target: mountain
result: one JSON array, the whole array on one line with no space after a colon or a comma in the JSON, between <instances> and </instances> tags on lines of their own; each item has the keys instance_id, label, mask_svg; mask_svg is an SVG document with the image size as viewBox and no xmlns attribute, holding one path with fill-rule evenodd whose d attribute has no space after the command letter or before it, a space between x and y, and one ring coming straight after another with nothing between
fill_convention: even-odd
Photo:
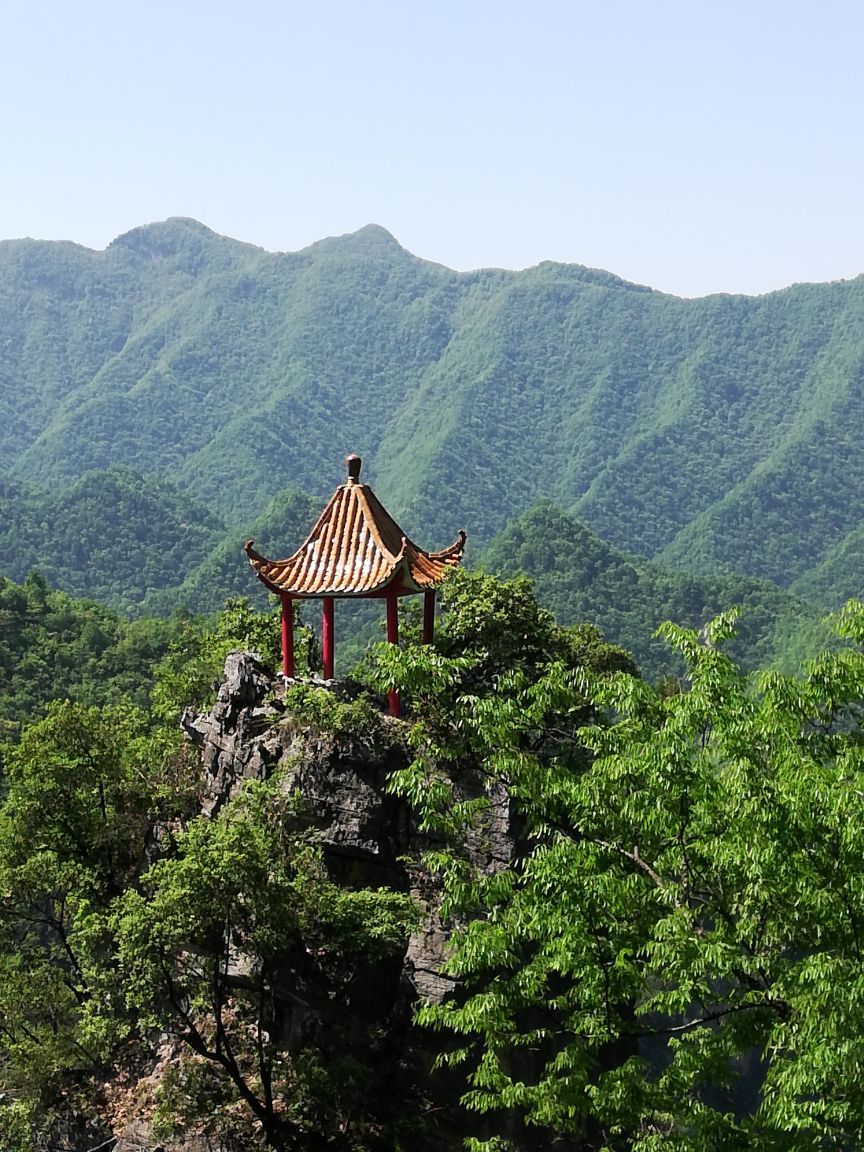
<instances>
[{"instance_id":1,"label":"mountain","mask_svg":"<svg viewBox=\"0 0 864 1152\"><path fill-rule=\"evenodd\" d=\"M154 594L148 599L147 606L150 610L167 611L179 603L196 612L211 612L220 607L227 598L242 596L249 598L261 609L268 603L268 593L252 572L242 549L245 540L251 538L268 555L279 556L292 553L302 543L321 512L321 502L303 493L289 489L277 494L262 513L243 530L228 530L217 544L201 562L190 568L179 586L160 595Z\"/></svg>"},{"instance_id":2,"label":"mountain","mask_svg":"<svg viewBox=\"0 0 864 1152\"><path fill-rule=\"evenodd\" d=\"M14 739L22 726L34 722L53 701L68 699L89 706L117 703L126 698L143 707L148 704L155 666L166 653L171 639L177 636L176 622L163 620L125 621L104 606L51 589L40 575L33 573L20 585L0 575L0 776L2 772L2 746L5 740Z\"/></svg>"},{"instance_id":3,"label":"mountain","mask_svg":"<svg viewBox=\"0 0 864 1152\"><path fill-rule=\"evenodd\" d=\"M608 640L632 652L644 675L654 680L679 672L678 664L666 645L653 634L666 619L691 628L700 628L717 614L736 606L741 609L736 640L729 647L730 653L748 669L778 663L794 668L803 654L811 654L826 636L813 607L768 582L740 576L699 577L667 570L653 563L627 555L597 537L587 527L546 501L520 516L492 541L484 553L484 565L499 576L528 575L534 582L538 597L563 625L586 621L600 626Z\"/></svg>"},{"instance_id":4,"label":"mountain","mask_svg":"<svg viewBox=\"0 0 864 1152\"><path fill-rule=\"evenodd\" d=\"M156 590L172 590L177 603L176 591L190 569L205 562L224 535L224 525L208 508L166 480L143 476L127 468L115 466L103 471L90 471L66 488L51 492L34 486L0 482L0 571L14 580L21 580L33 569L72 595L92 597L118 610L139 612Z\"/></svg>"},{"instance_id":5,"label":"mountain","mask_svg":"<svg viewBox=\"0 0 864 1152\"><path fill-rule=\"evenodd\" d=\"M249 524L286 487L323 499L341 479L341 457L351 450L364 456L364 475L408 532L434 549L465 527L474 545L483 545L540 498L549 498L619 548L699 573L738 572L798 587L814 571L826 604L835 605L851 584L832 586L833 556L864 523L864 280L799 286L757 298L722 296L684 301L584 267L546 263L519 273L491 269L461 274L414 257L376 225L318 243L300 252L275 254L219 236L194 220L174 219L128 232L99 253L70 244L20 240L0 243L0 469L6 482L63 491L88 472L121 466L170 482L228 528Z\"/></svg>"},{"instance_id":6,"label":"mountain","mask_svg":"<svg viewBox=\"0 0 864 1152\"><path fill-rule=\"evenodd\" d=\"M225 528L204 505L185 497L174 485L121 468L88 473L69 487L54 494L13 483L0 484L0 565L13 580L23 580L32 569L75 596L91 596L114 609L135 615L167 615L177 608L212 614L230 597L245 596L263 609L269 595L251 573L242 551L243 540L253 537L266 554L281 555L298 548L322 509L320 499L291 489L278 493L259 516L241 529ZM600 626L611 641L633 652L645 674L655 678L675 671L667 646L652 635L665 619L696 627L735 604L743 607L739 639L731 649L747 668L778 661L793 664L822 638L813 607L766 581L734 575L699 577L668 570L615 548L546 500L514 520L474 559L499 575L528 574L535 582L540 599L562 623L590 622ZM340 657L344 668L360 657L365 642L380 633L380 604L362 602L339 605ZM310 604L305 618L315 624L320 612ZM824 589L816 582L811 591L816 599Z\"/></svg>"},{"instance_id":7,"label":"mountain","mask_svg":"<svg viewBox=\"0 0 864 1152\"><path fill-rule=\"evenodd\" d=\"M268 594L252 574L241 547L249 536L275 555L300 545L321 511L321 501L290 489L276 494L263 512L243 529L228 529L204 504L189 497L171 483L121 467L87 473L67 488L51 493L29 485L0 481L0 571L13 581L23 580L34 568L52 584L75 596L88 596L125 613L166 615L179 606L195 612L215 612L228 597L247 596L264 607Z\"/></svg>"}]
</instances>

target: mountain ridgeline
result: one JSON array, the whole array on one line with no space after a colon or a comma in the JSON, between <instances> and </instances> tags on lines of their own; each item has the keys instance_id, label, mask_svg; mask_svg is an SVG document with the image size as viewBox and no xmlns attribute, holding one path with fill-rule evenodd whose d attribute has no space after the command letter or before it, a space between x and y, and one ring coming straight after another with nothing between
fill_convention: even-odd
<instances>
[{"instance_id":1,"label":"mountain ridgeline","mask_svg":"<svg viewBox=\"0 0 864 1152\"><path fill-rule=\"evenodd\" d=\"M719 296L687 301L629 284L605 272L549 263L521 272L489 270L461 274L414 257L378 226L320 242L298 253L274 254L225 238L190 220L174 219L122 235L101 253L66 243L23 240L0 243L0 458L5 479L63 489L89 471L120 464L174 482L231 527L247 524L286 486L324 497L339 479L339 459L349 450L364 456L366 478L407 530L436 546L448 542L460 525L483 544L541 497L548 498L618 547L695 571L740 571L819 594L832 603L857 590L864 483L864 280L796 287L757 298Z\"/></svg>"}]
</instances>

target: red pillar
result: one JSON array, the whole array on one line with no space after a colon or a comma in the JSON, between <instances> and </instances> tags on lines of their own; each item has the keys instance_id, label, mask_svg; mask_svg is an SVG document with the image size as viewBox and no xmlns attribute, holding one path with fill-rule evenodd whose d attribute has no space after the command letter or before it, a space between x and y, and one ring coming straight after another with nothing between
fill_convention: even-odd
<instances>
[{"instance_id":1,"label":"red pillar","mask_svg":"<svg viewBox=\"0 0 864 1152\"><path fill-rule=\"evenodd\" d=\"M422 644L427 645L433 643L434 631L435 601L435 590L431 589L424 592L424 606L422 640Z\"/></svg>"},{"instance_id":2,"label":"red pillar","mask_svg":"<svg viewBox=\"0 0 864 1152\"><path fill-rule=\"evenodd\" d=\"M394 591L388 591L386 600L387 608L387 642L393 644L398 644L398 599ZM396 717L400 716L400 705L399 696L395 688L391 688L388 694L390 716Z\"/></svg>"},{"instance_id":3,"label":"red pillar","mask_svg":"<svg viewBox=\"0 0 864 1152\"><path fill-rule=\"evenodd\" d=\"M289 593L280 593L282 615L281 620L282 651L283 663L283 673L286 677L293 678L295 673L293 624L293 598Z\"/></svg>"},{"instance_id":4,"label":"red pillar","mask_svg":"<svg viewBox=\"0 0 864 1152\"><path fill-rule=\"evenodd\" d=\"M333 597L323 597L322 628L323 674L325 679L332 679L334 675L334 604Z\"/></svg>"}]
</instances>

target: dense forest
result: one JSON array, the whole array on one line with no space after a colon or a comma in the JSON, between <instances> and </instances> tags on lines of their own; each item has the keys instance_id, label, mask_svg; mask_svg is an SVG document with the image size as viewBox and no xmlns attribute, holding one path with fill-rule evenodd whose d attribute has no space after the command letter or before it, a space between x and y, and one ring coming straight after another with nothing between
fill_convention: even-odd
<instances>
[{"instance_id":1,"label":"dense forest","mask_svg":"<svg viewBox=\"0 0 864 1152\"><path fill-rule=\"evenodd\" d=\"M729 651L747 669L770 665L791 669L828 639L828 633L812 606L768 581L732 575L696 576L624 554L597 537L587 528L546 501L515 519L483 552L482 561L489 570L503 576L525 575L532 579L538 596L562 624L573 624L588 621L600 626L607 638L633 654L644 677L654 681L680 672L683 666L656 632L666 620L698 630L714 617L736 606L741 611L736 634Z\"/></svg>"},{"instance_id":2,"label":"dense forest","mask_svg":"<svg viewBox=\"0 0 864 1152\"><path fill-rule=\"evenodd\" d=\"M21 240L0 243L0 480L58 493L93 471L120 466L175 485L190 504L190 563L215 518L224 528L243 529L286 487L323 499L340 479L339 460L351 450L365 457L366 476L407 532L433 547L446 545L460 526L481 546L540 498L548 498L619 549L712 577L722 570L770 580L832 608L860 591L861 501L864 456L861 377L864 328L864 281L798 286L757 298L722 296L683 301L583 267L547 263L523 272L483 271L461 274L415 258L378 226L320 242L299 253L273 254L216 235L195 221L175 219L133 230L99 253L69 244ZM25 542L5 537L0 569L10 573Z\"/></svg>"},{"instance_id":3,"label":"dense forest","mask_svg":"<svg viewBox=\"0 0 864 1152\"><path fill-rule=\"evenodd\" d=\"M25 240L0 243L0 1146L10 1152L246 1152L262 1146L281 1152L702 1152L705 1148L850 1149L864 1143L862 996L864 667L864 432L864 279L747 297L680 300L577 265L459 273L416 259L378 226L279 255L218 236L194 221L176 218L122 235L104 251ZM417 604L401 604L401 646L382 645L380 602L338 605L338 681L322 684L315 605L295 608L298 683L278 677L280 615L242 556L245 538L273 556L296 550L339 482L346 451L364 455L364 475L408 533L432 550L468 531L467 563L443 584L435 646L421 646ZM394 689L404 705L399 720L385 713Z\"/></svg>"},{"instance_id":4,"label":"dense forest","mask_svg":"<svg viewBox=\"0 0 864 1152\"><path fill-rule=\"evenodd\" d=\"M91 597L119 611L136 615L164 615L179 607L202 613L217 611L227 597L257 594L262 606L267 598L251 578L241 552L243 540L253 536L262 547L278 552L288 544L290 552L302 542L321 510L321 502L290 489L277 493L260 515L236 530L226 528L222 520L168 480L156 480L120 466L87 473L67 489L50 491L12 481L0 485L0 571L18 582L36 569L51 583L74 595Z\"/></svg>"}]
</instances>

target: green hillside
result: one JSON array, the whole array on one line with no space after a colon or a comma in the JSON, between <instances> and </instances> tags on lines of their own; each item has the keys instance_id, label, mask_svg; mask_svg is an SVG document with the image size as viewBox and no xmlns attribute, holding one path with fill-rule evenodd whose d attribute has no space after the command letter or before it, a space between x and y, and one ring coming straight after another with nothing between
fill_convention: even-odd
<instances>
[{"instance_id":1,"label":"green hillside","mask_svg":"<svg viewBox=\"0 0 864 1152\"><path fill-rule=\"evenodd\" d=\"M33 573L21 585L0 576L0 747L6 738L14 737L22 724L32 723L51 701L69 699L88 706L117 702L127 697L142 706L147 703L152 685L154 665L166 654L170 639L178 636L177 622L161 620L124 621L105 607L50 588L42 577Z\"/></svg>"},{"instance_id":2,"label":"green hillside","mask_svg":"<svg viewBox=\"0 0 864 1152\"><path fill-rule=\"evenodd\" d=\"M698 572L737 571L789 585L818 570L825 600L836 602L831 558L864 520L864 388L864 280L796 287L757 298L722 296L683 301L583 267L546 263L523 272L456 272L415 258L376 225L290 254L274 254L218 236L195 221L175 219L133 230L99 253L65 243L0 242L0 326L5 346L0 368L0 471L6 481L61 491L90 471L119 465L173 482L229 528L251 523L279 491L292 487L323 499L341 479L341 458L350 450L364 455L364 476L411 534L433 547L448 543L461 526L481 546L540 498L551 499L618 547Z\"/></svg>"},{"instance_id":3,"label":"green hillside","mask_svg":"<svg viewBox=\"0 0 864 1152\"><path fill-rule=\"evenodd\" d=\"M277 494L260 515L241 529L226 529L217 516L169 482L143 476L125 467L87 473L67 488L51 492L15 482L0 482L0 573L20 582L33 570L74 596L87 596L124 613L166 615L179 606L192 611L208 613L217 610L229 596L246 596L265 606L268 596L251 572L242 551L243 541L252 536L263 550L279 556L298 547L321 512L321 500L290 489Z\"/></svg>"},{"instance_id":4,"label":"green hillside","mask_svg":"<svg viewBox=\"0 0 864 1152\"><path fill-rule=\"evenodd\" d=\"M666 570L653 563L631 557L604 542L580 523L546 501L527 512L506 528L484 552L484 563L491 571L507 577L522 572L533 579L540 600L562 624L589 622L600 626L608 640L633 653L643 673L653 680L680 670L667 645L653 634L666 619L686 627L700 628L715 616L736 605L741 607L737 638L729 647L747 668L779 663L794 666L800 658L818 647L825 635L814 608L768 582L740 576L697 577Z\"/></svg>"},{"instance_id":5,"label":"green hillside","mask_svg":"<svg viewBox=\"0 0 864 1152\"><path fill-rule=\"evenodd\" d=\"M275 496L261 515L241 529L224 529L204 505L183 496L173 485L117 468L88 474L55 495L9 483L0 487L0 569L17 581L35 569L52 584L133 615L168 615L177 608L207 615L219 609L228 597L244 596L263 609L268 595L252 574L242 552L243 541L251 536L266 554L284 555L298 547L321 510L321 499L289 489ZM793 662L821 641L814 608L768 582L734 575L701 577L671 571L627 555L548 502L542 502L509 524L484 551L473 551L473 560L502 575L525 573L535 581L540 599L563 624L589 622L600 626L611 641L633 652L646 674L654 678L675 671L666 645L652 635L667 618L694 628L736 603L744 608L735 649L746 667L777 661ZM339 605L340 663L344 671L361 655L363 644L381 633L381 605L363 603ZM811 592L821 604L825 587L815 582ZM318 606L309 606L307 619L317 622Z\"/></svg>"},{"instance_id":6,"label":"green hillside","mask_svg":"<svg viewBox=\"0 0 864 1152\"><path fill-rule=\"evenodd\" d=\"M22 580L33 568L71 595L92 597L118 610L140 612L156 589L173 590L168 609L178 602L176 591L188 572L209 557L225 531L221 522L206 506L182 493L171 483L116 466L102 472L88 472L67 488L51 492L31 486L0 482L0 571L14 580Z\"/></svg>"},{"instance_id":7,"label":"green hillside","mask_svg":"<svg viewBox=\"0 0 864 1152\"><path fill-rule=\"evenodd\" d=\"M838 606L849 599L864 599L864 523L861 523L823 556L819 564L797 579L792 586L792 590L815 603L824 603L830 607Z\"/></svg>"},{"instance_id":8,"label":"green hillside","mask_svg":"<svg viewBox=\"0 0 864 1152\"><path fill-rule=\"evenodd\" d=\"M250 568L241 548L245 540L251 537L265 554L276 557L290 554L300 546L321 512L321 501L294 490L286 490L273 498L263 512L243 530L228 530L207 556L198 564L190 567L179 587L148 597L148 610L165 611L179 603L193 611L207 613L218 609L228 597L245 596L262 608L268 603L268 594Z\"/></svg>"}]
</instances>

